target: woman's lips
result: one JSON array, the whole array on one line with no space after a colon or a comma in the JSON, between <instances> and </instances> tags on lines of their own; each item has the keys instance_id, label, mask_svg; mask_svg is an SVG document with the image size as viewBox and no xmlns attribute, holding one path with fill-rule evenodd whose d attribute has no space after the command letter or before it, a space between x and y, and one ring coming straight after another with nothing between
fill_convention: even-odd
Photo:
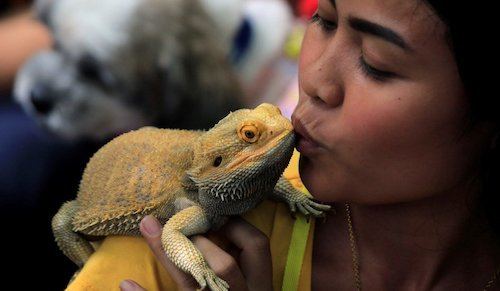
<instances>
[{"instance_id":1,"label":"woman's lips","mask_svg":"<svg viewBox=\"0 0 500 291\"><path fill-rule=\"evenodd\" d=\"M299 152L303 154L311 154L319 150L321 148L320 147L319 143L314 140L309 134L305 128L302 124L299 119L295 119L293 120L294 130L296 134L297 138L297 140L296 147Z\"/></svg>"},{"instance_id":2,"label":"woman's lips","mask_svg":"<svg viewBox=\"0 0 500 291\"><path fill-rule=\"evenodd\" d=\"M296 146L297 151L298 151L303 154L308 155L306 154L311 154L315 152L319 149L319 145L313 141L302 136L298 135L298 138Z\"/></svg>"}]
</instances>

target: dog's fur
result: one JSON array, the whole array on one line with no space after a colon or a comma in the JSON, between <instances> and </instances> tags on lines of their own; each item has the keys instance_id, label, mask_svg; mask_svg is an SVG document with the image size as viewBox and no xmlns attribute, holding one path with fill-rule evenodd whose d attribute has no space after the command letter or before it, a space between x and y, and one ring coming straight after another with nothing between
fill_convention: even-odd
<instances>
[{"instance_id":1,"label":"dog's fur","mask_svg":"<svg viewBox=\"0 0 500 291\"><path fill-rule=\"evenodd\" d=\"M39 0L36 4L38 13L52 31L54 40L54 50L40 53L28 61L18 73L15 88L16 99L45 126L58 135L68 139L90 138L99 140L132 129L151 124L165 127L180 128L208 128L229 111L241 107L242 94L239 83L227 61L229 50L228 40L235 31L221 31L207 13L201 0Z\"/></svg>"}]
</instances>

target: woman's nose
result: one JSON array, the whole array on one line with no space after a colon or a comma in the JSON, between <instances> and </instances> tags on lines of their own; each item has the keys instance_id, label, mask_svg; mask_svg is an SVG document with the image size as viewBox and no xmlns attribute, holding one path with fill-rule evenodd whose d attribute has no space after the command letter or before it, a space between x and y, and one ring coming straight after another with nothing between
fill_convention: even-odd
<instances>
[{"instance_id":1,"label":"woman's nose","mask_svg":"<svg viewBox=\"0 0 500 291\"><path fill-rule=\"evenodd\" d=\"M341 86L337 84L329 84L321 87L317 90L318 93L316 98L317 98L323 102L328 106L331 107L337 107L342 105L344 98L344 94L343 90Z\"/></svg>"},{"instance_id":2,"label":"woman's nose","mask_svg":"<svg viewBox=\"0 0 500 291\"><path fill-rule=\"evenodd\" d=\"M320 102L329 107L336 107L341 106L344 100L344 91L342 83L340 79L334 74L325 73L321 67L319 68L310 68L316 72L312 72L310 69L305 75L304 73L301 84L302 88L308 97L315 99Z\"/></svg>"},{"instance_id":3,"label":"woman's nose","mask_svg":"<svg viewBox=\"0 0 500 291\"><path fill-rule=\"evenodd\" d=\"M304 43L304 50L307 49L307 54L301 55L300 68L300 81L302 89L310 98L314 98L321 102L326 106L331 107L337 107L343 105L345 94L345 83L351 67L350 60L351 50L350 41L346 34L339 30L336 34L327 41L322 40L318 41L311 37L312 43Z\"/></svg>"}]
</instances>

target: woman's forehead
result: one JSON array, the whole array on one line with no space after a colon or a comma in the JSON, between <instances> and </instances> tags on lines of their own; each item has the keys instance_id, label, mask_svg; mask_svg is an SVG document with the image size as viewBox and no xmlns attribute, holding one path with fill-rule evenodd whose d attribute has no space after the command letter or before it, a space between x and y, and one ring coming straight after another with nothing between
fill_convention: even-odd
<instances>
[{"instance_id":1,"label":"woman's forehead","mask_svg":"<svg viewBox=\"0 0 500 291\"><path fill-rule=\"evenodd\" d=\"M374 23L394 31L399 35L412 47L418 48L428 46L430 42L435 42L444 43L446 27L436 14L431 6L424 0L319 0L325 5L329 5L337 8L340 17L339 21L346 20L354 17Z\"/></svg>"}]
</instances>

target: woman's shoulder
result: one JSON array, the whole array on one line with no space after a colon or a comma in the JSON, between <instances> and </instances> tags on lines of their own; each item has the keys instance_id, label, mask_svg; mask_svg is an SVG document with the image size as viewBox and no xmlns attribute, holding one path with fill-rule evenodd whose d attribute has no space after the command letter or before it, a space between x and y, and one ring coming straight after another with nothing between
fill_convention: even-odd
<instances>
[{"instance_id":1,"label":"woman's shoulder","mask_svg":"<svg viewBox=\"0 0 500 291\"><path fill-rule=\"evenodd\" d=\"M146 242L142 237L119 236L108 236L97 249L95 253L91 256L74 280L68 286L66 290L74 291L77 290L116 290L121 282L125 279L132 279L148 290L165 290L164 287L169 288L166 290L176 290L175 284L167 272L156 259Z\"/></svg>"},{"instance_id":2,"label":"woman's shoulder","mask_svg":"<svg viewBox=\"0 0 500 291\"><path fill-rule=\"evenodd\" d=\"M68 286L67 290L98 290L117 289L121 281L125 279L132 279L140 284L148 290L165 290L166 285L168 290L175 290L175 284L166 271L156 259L143 238L126 236L108 236L86 263L74 281ZM294 223L285 204L268 200L263 202L256 208L245 215L244 219L265 233L269 238L271 251L273 258L273 272L278 274L282 273L286 262L286 256Z\"/></svg>"}]
</instances>

